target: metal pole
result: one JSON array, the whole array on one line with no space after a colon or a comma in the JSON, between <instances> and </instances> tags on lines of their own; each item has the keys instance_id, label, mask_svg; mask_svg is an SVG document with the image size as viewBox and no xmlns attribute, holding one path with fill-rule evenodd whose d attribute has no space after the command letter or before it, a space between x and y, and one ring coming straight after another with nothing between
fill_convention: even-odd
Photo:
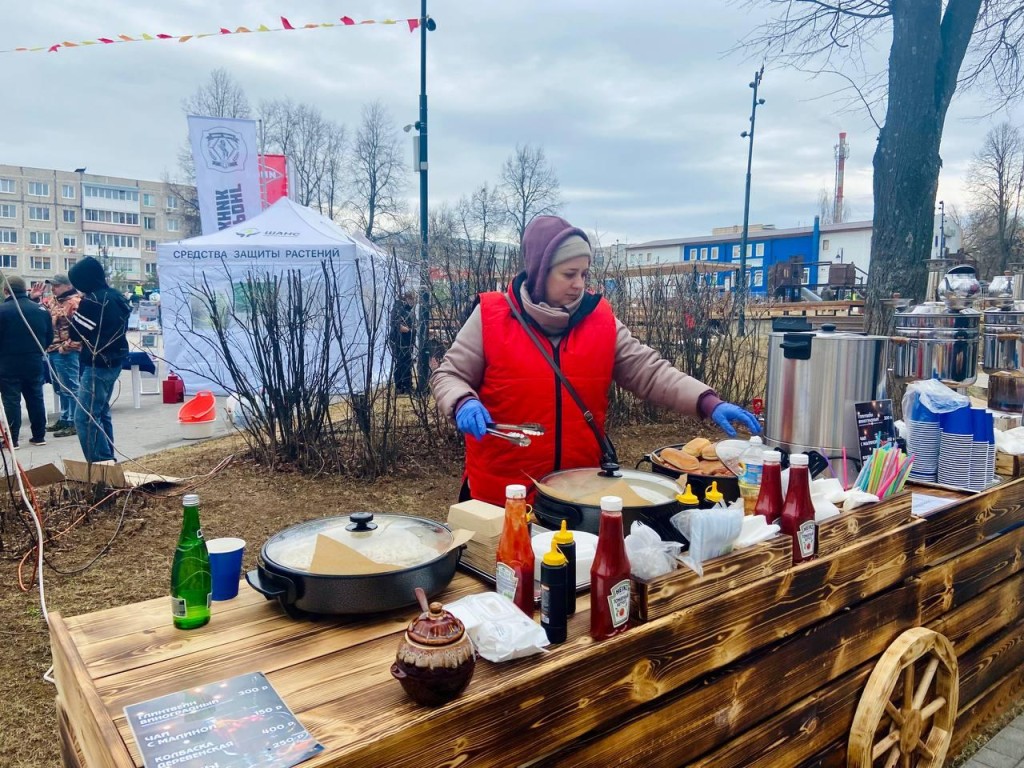
<instances>
[{"instance_id":1,"label":"metal pole","mask_svg":"<svg viewBox=\"0 0 1024 768\"><path fill-rule=\"evenodd\" d=\"M426 70L427 33L428 29L427 0L421 0L420 35L420 75L419 120L417 126L419 134L419 163L420 243L420 304L418 337L419 343L418 389L422 392L427 390L429 376L429 351L428 338L430 313L428 223L428 156Z\"/></svg>"},{"instance_id":2,"label":"metal pole","mask_svg":"<svg viewBox=\"0 0 1024 768\"><path fill-rule=\"evenodd\" d=\"M944 208L944 201L939 200L940 214L939 252L938 258L943 259L945 258L945 232L944 221L945 217Z\"/></svg>"},{"instance_id":3,"label":"metal pole","mask_svg":"<svg viewBox=\"0 0 1024 768\"><path fill-rule=\"evenodd\" d=\"M750 120L750 130L742 132L741 137L748 138L748 154L746 174L743 222L740 253L740 266L737 284L738 322L739 335L745 335L745 310L747 286L746 259L748 238L751 183L751 172L756 110L759 105L764 103L764 99L758 100L758 88L762 78L764 69L763 64L761 69L754 74L754 79L749 85L753 90Z\"/></svg>"}]
</instances>

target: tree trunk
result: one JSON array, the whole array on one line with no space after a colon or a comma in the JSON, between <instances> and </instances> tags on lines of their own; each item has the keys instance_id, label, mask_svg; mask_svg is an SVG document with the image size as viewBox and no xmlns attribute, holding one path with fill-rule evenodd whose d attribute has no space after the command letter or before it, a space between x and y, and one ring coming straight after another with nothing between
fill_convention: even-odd
<instances>
[{"instance_id":1,"label":"tree trunk","mask_svg":"<svg viewBox=\"0 0 1024 768\"><path fill-rule=\"evenodd\" d=\"M917 300L926 299L929 256L934 229L934 207L941 161L939 150L945 115L956 86L957 75L977 16L980 0L949 0L944 16L942 0L891 0L893 35L888 68L888 99L885 125L880 132L873 162L874 219L867 296L868 329L880 333L890 323L885 302L894 292Z\"/></svg>"}]
</instances>

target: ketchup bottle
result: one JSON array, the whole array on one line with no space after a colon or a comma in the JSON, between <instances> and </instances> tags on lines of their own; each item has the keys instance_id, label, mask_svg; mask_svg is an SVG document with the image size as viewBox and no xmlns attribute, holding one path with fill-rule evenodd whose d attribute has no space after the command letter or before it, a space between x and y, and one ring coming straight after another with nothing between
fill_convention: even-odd
<instances>
[{"instance_id":1,"label":"ketchup bottle","mask_svg":"<svg viewBox=\"0 0 1024 768\"><path fill-rule=\"evenodd\" d=\"M798 453L790 456L789 486L780 518L781 531L793 539L793 563L799 563L814 557L817 549L817 530L810 493L808 459L806 454Z\"/></svg>"},{"instance_id":2,"label":"ketchup bottle","mask_svg":"<svg viewBox=\"0 0 1024 768\"><path fill-rule=\"evenodd\" d=\"M609 638L628 629L631 590L630 567L625 548L622 514L622 498L614 496L606 496L599 499L601 508L597 548L591 569L590 595L591 611L591 622L590 635L596 640Z\"/></svg>"},{"instance_id":3,"label":"ketchup bottle","mask_svg":"<svg viewBox=\"0 0 1024 768\"><path fill-rule=\"evenodd\" d=\"M756 503L753 514L758 515L763 515L767 523L775 523L781 515L784 501L781 486L781 452L770 450L763 453L763 467L760 490Z\"/></svg>"},{"instance_id":4,"label":"ketchup bottle","mask_svg":"<svg viewBox=\"0 0 1024 768\"><path fill-rule=\"evenodd\" d=\"M535 561L527 519L525 485L513 484L506 487L506 500L504 524L497 549L496 562L496 591L512 600L525 614L532 617L534 612L534 583Z\"/></svg>"}]
</instances>

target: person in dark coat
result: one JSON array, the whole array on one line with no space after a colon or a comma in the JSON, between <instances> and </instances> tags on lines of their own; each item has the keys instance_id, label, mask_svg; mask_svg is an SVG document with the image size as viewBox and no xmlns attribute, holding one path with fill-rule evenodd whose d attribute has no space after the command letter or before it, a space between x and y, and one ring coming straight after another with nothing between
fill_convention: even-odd
<instances>
[{"instance_id":1,"label":"person in dark coat","mask_svg":"<svg viewBox=\"0 0 1024 768\"><path fill-rule=\"evenodd\" d=\"M71 283L82 295L78 306L70 316L69 337L82 343L78 404L75 415L75 427L86 461L91 462L114 460L113 433L110 411L110 399L128 353L126 334L131 307L122 294L108 286L103 265L93 257L86 257L75 264L67 273Z\"/></svg>"},{"instance_id":2,"label":"person in dark coat","mask_svg":"<svg viewBox=\"0 0 1024 768\"><path fill-rule=\"evenodd\" d=\"M411 394L413 389L412 384L412 362L415 337L415 320L414 311L416 296L414 291L406 291L393 307L390 317L389 346L393 357L394 367L394 382L397 394Z\"/></svg>"},{"instance_id":3,"label":"person in dark coat","mask_svg":"<svg viewBox=\"0 0 1024 768\"><path fill-rule=\"evenodd\" d=\"M46 411L43 396L42 364L45 349L52 343L53 335L52 321L48 311L29 297L24 279L14 275L3 275L0 280L3 284L4 301L0 306L0 395L9 425L12 445L18 448L21 423L21 398L25 400L31 427L30 444L45 445Z\"/></svg>"}]
</instances>

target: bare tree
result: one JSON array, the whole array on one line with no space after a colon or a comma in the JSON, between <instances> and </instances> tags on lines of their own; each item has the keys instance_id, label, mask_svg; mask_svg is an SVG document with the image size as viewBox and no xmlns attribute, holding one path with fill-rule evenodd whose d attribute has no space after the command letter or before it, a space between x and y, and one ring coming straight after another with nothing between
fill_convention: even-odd
<instances>
[{"instance_id":1,"label":"bare tree","mask_svg":"<svg viewBox=\"0 0 1024 768\"><path fill-rule=\"evenodd\" d=\"M318 208L324 215L333 215L339 177L338 169L345 144L345 128L325 118L317 107L306 104L298 104L288 98L263 102L260 106L264 133L265 151L285 154L293 167L296 184L296 199L300 204ZM321 188L330 175L329 191Z\"/></svg>"},{"instance_id":2,"label":"bare tree","mask_svg":"<svg viewBox=\"0 0 1024 768\"><path fill-rule=\"evenodd\" d=\"M501 191L510 225L514 228L520 244L527 224L534 216L557 213L561 206L559 181L553 167L547 159L542 146L516 145L516 151L507 158L503 166Z\"/></svg>"},{"instance_id":3,"label":"bare tree","mask_svg":"<svg viewBox=\"0 0 1024 768\"><path fill-rule=\"evenodd\" d=\"M500 191L484 182L481 186L475 189L469 197L463 196L458 203L456 210L462 234L466 241L468 247L479 255L487 249L489 241L507 222L508 218Z\"/></svg>"},{"instance_id":4,"label":"bare tree","mask_svg":"<svg viewBox=\"0 0 1024 768\"><path fill-rule=\"evenodd\" d=\"M404 206L401 195L406 185L405 167L402 161L395 122L381 101L375 101L363 106L361 123L356 133L349 161L351 184L350 203L356 220L366 237L372 240L381 240L395 233L397 216L402 213Z\"/></svg>"},{"instance_id":5,"label":"bare tree","mask_svg":"<svg viewBox=\"0 0 1024 768\"><path fill-rule=\"evenodd\" d=\"M821 225L836 223L834 221L835 207L833 197L826 187L822 187L819 191L818 196L818 214Z\"/></svg>"},{"instance_id":6,"label":"bare tree","mask_svg":"<svg viewBox=\"0 0 1024 768\"><path fill-rule=\"evenodd\" d=\"M882 98L867 88L881 79L868 69L866 54L880 38L888 44L889 54L884 93L885 111L873 160L874 221L867 307L871 327L885 323L883 299L896 290L905 296L922 297L926 289L928 259L933 230L933 213L941 162L939 147L947 111L958 85L988 86L1003 103L1019 98L1024 92L1024 75L1019 54L1024 38L1024 6L1017 0L750 0L755 4L778 5L779 15L745 41L781 62L812 67L815 72L840 74L853 86L869 109Z\"/></svg>"},{"instance_id":7,"label":"bare tree","mask_svg":"<svg viewBox=\"0 0 1024 768\"><path fill-rule=\"evenodd\" d=\"M1021 219L1021 206L1024 201L1024 134L1016 127L1004 122L989 131L980 150L976 153L968 170L966 181L972 196L971 220L973 225L971 244L986 275L1001 274L1011 262L1020 261L1024 255L1024 230Z\"/></svg>"},{"instance_id":8,"label":"bare tree","mask_svg":"<svg viewBox=\"0 0 1024 768\"><path fill-rule=\"evenodd\" d=\"M248 100L242 87L225 68L217 68L212 71L206 84L201 86L190 96L182 101L182 109L186 114L229 118L249 118L251 110Z\"/></svg>"}]
</instances>

